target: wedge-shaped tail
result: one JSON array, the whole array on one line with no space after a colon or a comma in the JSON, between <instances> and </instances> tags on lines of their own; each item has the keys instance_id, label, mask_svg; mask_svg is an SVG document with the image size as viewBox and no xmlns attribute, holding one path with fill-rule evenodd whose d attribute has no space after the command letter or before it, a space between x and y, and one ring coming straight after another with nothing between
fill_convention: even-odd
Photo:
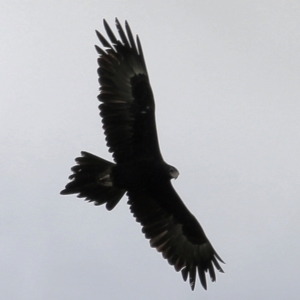
<instances>
[{"instance_id":1,"label":"wedge-shaped tail","mask_svg":"<svg viewBox=\"0 0 300 300\"><path fill-rule=\"evenodd\" d=\"M69 176L70 182L66 185L65 189L61 191L61 195L76 194L80 198L85 198L86 201L93 202L97 205L107 204L106 205L107 210L112 210L118 203L126 191L113 187L110 176L112 168L115 164L87 152L82 151L81 154L82 156L75 159L77 164L71 168L73 174Z\"/></svg>"}]
</instances>

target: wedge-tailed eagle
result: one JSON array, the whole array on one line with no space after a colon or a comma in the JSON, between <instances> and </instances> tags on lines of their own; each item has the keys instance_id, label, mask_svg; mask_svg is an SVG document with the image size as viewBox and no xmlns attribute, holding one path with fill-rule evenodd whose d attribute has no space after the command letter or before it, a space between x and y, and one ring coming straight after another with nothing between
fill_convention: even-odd
<instances>
[{"instance_id":1,"label":"wedge-tailed eagle","mask_svg":"<svg viewBox=\"0 0 300 300\"><path fill-rule=\"evenodd\" d=\"M174 189L170 181L179 175L177 169L164 161L159 148L155 119L155 104L141 45L139 38L135 39L127 22L124 30L116 18L116 26L120 37L116 37L104 19L104 25L108 38L104 38L102 34L96 31L102 47L95 46L99 55L98 62L98 69L100 92L98 98L101 103L99 107L108 148L112 154L115 164L87 152L81 152L82 156L75 159L77 164L72 168L73 174L69 176L70 181L61 194L77 194L81 198L93 202L97 205L106 204L107 210L112 210L126 193L131 212L142 227L142 231L152 247L156 248L176 271L181 271L184 280L189 279L190 287L194 290L197 273L203 286L207 289L206 276L207 271L212 281L216 281L215 268L219 271L223 272L219 262L223 262L212 246L194 215L189 211Z\"/></svg>"}]
</instances>

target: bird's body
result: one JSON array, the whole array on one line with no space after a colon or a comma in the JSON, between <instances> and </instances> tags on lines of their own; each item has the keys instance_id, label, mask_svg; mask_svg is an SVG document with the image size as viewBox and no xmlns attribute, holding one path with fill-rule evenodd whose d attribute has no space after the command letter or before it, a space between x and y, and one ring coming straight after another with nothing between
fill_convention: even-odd
<instances>
[{"instance_id":1,"label":"bird's body","mask_svg":"<svg viewBox=\"0 0 300 300\"><path fill-rule=\"evenodd\" d=\"M105 21L104 25L109 38L109 43L98 31L97 34L105 50L95 46L100 56L98 60L99 67L98 71L100 87L100 114L109 151L113 153L114 164L87 152L83 152L81 157L76 158L77 165L72 168L73 173L70 177L71 181L61 193L66 194L77 194L89 201L93 201L97 205L106 204L107 209L112 210L126 193L129 199L130 209L136 219L142 226L142 231L150 241L151 246L156 248L174 266L177 271L181 271L185 281L189 276L190 286L194 289L197 271L203 287L206 288L205 272L209 272L212 282L216 279L214 267L223 272L218 262L222 261L213 248L197 220L186 207L172 186L170 180L176 178L179 174L176 168L164 162L159 147L155 119L155 105L139 38L136 44L128 24L125 24L126 33L116 19L116 25L121 39L117 39Z\"/></svg>"}]
</instances>

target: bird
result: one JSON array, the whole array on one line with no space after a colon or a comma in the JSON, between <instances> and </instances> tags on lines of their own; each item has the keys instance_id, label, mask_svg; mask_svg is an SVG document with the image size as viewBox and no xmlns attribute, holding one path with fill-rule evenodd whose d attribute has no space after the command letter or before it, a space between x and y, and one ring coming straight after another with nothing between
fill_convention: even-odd
<instances>
[{"instance_id":1,"label":"bird","mask_svg":"<svg viewBox=\"0 0 300 300\"><path fill-rule=\"evenodd\" d=\"M156 249L174 267L177 272L181 271L183 280L188 281L193 291L198 277L204 289L207 290L206 272L214 283L216 279L215 269L224 274L220 265L223 261L214 249L196 218L187 208L171 184L171 180L177 178L179 174L178 170L164 161L159 146L155 117L155 105L154 98L139 37L134 37L127 21L125 21L125 31L117 17L115 21L118 37L113 32L104 18L103 22L108 39L96 30L97 36L102 46L95 46L98 56L98 67L97 72L99 77L100 91L98 98L100 102L99 108L107 147L115 162L111 162L85 151L81 151L81 156L75 159L76 165L71 168L73 174L69 176L70 181L61 192L62 195L76 194L80 198L98 205L104 204L109 211L113 209L126 193L131 213L142 228L142 232L150 242L150 246Z\"/></svg>"}]
</instances>

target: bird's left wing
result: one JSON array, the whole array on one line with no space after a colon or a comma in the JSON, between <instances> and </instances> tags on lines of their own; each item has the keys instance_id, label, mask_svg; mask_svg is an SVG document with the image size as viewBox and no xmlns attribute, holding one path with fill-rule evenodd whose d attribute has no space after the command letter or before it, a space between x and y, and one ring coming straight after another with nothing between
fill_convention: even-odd
<instances>
[{"instance_id":1,"label":"bird's left wing","mask_svg":"<svg viewBox=\"0 0 300 300\"><path fill-rule=\"evenodd\" d=\"M208 272L212 281L216 281L215 268L219 271L223 272L218 260L223 263L222 259L218 255L207 238L202 228L196 219L186 207L172 186L169 181L160 186L151 194L136 190L127 192L129 199L128 203L132 212L136 219L142 226L142 231L150 241L150 245L156 248L171 265L173 265L176 271L181 271L184 280L186 281L188 277L192 289L194 289L197 275L197 272L203 288L207 288L206 278L205 273Z\"/></svg>"}]
</instances>

